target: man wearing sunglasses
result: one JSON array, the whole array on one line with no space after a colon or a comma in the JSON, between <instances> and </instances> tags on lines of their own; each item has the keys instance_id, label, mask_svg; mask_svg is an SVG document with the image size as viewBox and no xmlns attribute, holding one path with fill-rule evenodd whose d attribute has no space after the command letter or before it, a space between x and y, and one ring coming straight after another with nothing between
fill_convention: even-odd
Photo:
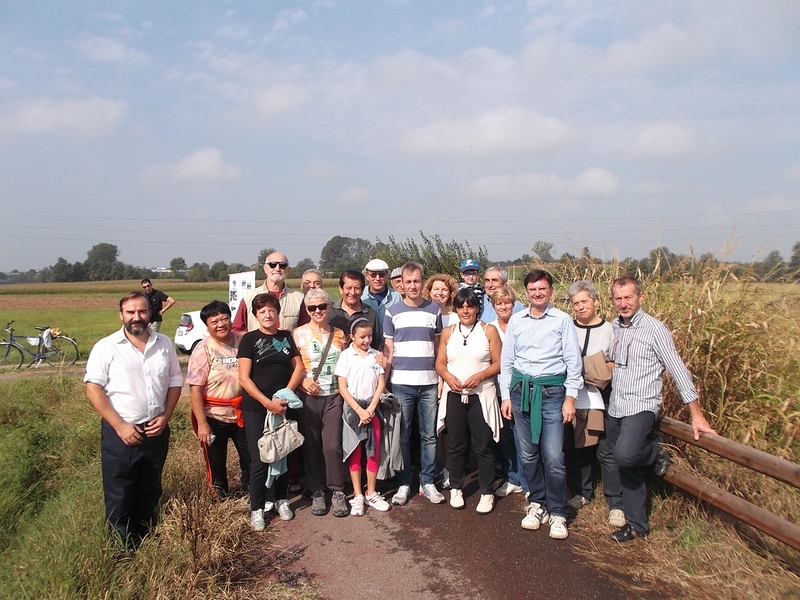
<instances>
[{"instance_id":1,"label":"man wearing sunglasses","mask_svg":"<svg viewBox=\"0 0 800 600\"><path fill-rule=\"evenodd\" d=\"M273 252L267 256L264 265L265 279L262 285L257 288L245 292L233 323L232 330L238 332L246 332L256 330L259 326L255 316L250 309L253 298L257 295L263 293L271 294L278 298L281 308L279 316L279 329L293 331L298 325L299 316L304 297L301 292L288 288L284 282L289 269L288 257L280 252Z\"/></svg>"},{"instance_id":2,"label":"man wearing sunglasses","mask_svg":"<svg viewBox=\"0 0 800 600\"><path fill-rule=\"evenodd\" d=\"M676 350L671 332L665 324L642 310L640 304L643 296L640 282L630 275L616 278L611 287L611 298L620 316L612 323L615 341L612 350L614 364L611 396L605 424L608 443L614 448L614 460L618 463L621 483L623 508L627 523L620 529L611 534L611 539L621 543L647 536L650 530L646 507L645 468L652 466L657 476L664 476L671 463L669 455L661 452L657 437L651 433L662 404L662 375L665 370L670 373L684 403L689 408L695 440L699 439L701 433L716 433L703 415L698 402L698 394L690 374Z\"/></svg>"},{"instance_id":3,"label":"man wearing sunglasses","mask_svg":"<svg viewBox=\"0 0 800 600\"><path fill-rule=\"evenodd\" d=\"M372 259L366 265L364 269L364 274L366 277L367 286L362 295L362 301L377 312L379 323L383 323L387 308L403 300L402 296L395 290L388 286L389 267L387 263L380 259Z\"/></svg>"}]
</instances>

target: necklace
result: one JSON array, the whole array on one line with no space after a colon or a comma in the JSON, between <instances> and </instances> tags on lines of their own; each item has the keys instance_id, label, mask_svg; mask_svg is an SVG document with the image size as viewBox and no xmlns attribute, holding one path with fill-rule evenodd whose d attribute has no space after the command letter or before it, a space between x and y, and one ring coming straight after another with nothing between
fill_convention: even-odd
<instances>
[{"instance_id":1,"label":"necklace","mask_svg":"<svg viewBox=\"0 0 800 600\"><path fill-rule=\"evenodd\" d=\"M462 336L463 340L463 345L466 346L467 344L467 339L472 333L477 325L477 320L476 323L475 322L467 335L464 335L461 328L461 322L459 322L458 327L459 332Z\"/></svg>"}]
</instances>

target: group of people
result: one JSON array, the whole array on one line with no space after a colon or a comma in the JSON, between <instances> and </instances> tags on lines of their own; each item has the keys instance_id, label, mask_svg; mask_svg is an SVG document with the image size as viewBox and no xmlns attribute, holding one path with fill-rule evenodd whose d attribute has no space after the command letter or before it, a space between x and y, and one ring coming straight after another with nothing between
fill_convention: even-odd
<instances>
[{"instance_id":1,"label":"group of people","mask_svg":"<svg viewBox=\"0 0 800 600\"><path fill-rule=\"evenodd\" d=\"M465 508L464 485L471 449L477 459L479 492L475 511L485 515L493 510L496 497L525 492L528 501L521 527L534 530L549 524L551 538L566 539L568 508L580 509L593 495L592 464L596 450L615 541L625 542L650 533L645 506L645 472L653 466L662 476L670 464L651 431L662 401L662 372L668 369L690 411L695 435L714 433L699 408L692 380L676 351L668 327L641 309L642 290L636 278L622 277L612 282L611 297L619 317L609 324L597 315L598 296L591 282L575 282L568 291L576 319L552 306L553 278L544 270L532 270L523 280L528 307L518 301L503 268L490 267L479 284L480 265L471 258L461 262L461 282L443 273L425 278L422 265L410 261L394 271L380 258L369 261L363 271L347 270L339 278L340 299L333 301L322 287L322 274L312 269L302 274L302 292L289 289L284 280L290 264L283 253L274 252L264 261L265 282L244 296L233 320L228 304L214 300L200 311L210 335L194 349L188 367L193 426L205 456L209 482L219 497L228 494L227 447L230 439L239 453L243 489L249 492L252 529L263 531L270 510L286 521L294 516L288 501L291 476L299 479L311 499L312 515L360 516L368 509L386 512L392 505L377 491L377 480L396 477L397 487L390 503L400 507L412 499L412 432L419 436L419 494L435 504L447 502L436 483L440 477L453 509ZM134 547L152 526L169 434L168 423L180 394L181 376L170 340L146 327L150 317L147 295L133 291L120 301L121 330L97 343L90 354L86 375L87 395L103 421L102 463L107 519L119 538ZM285 417L296 421L306 441L296 453L272 463L262 462L257 443L266 429L277 426ZM347 502L344 472L349 473L354 496ZM494 489L497 465L501 466L506 482ZM444 469L437 469L437 442L442 444Z\"/></svg>"}]
</instances>

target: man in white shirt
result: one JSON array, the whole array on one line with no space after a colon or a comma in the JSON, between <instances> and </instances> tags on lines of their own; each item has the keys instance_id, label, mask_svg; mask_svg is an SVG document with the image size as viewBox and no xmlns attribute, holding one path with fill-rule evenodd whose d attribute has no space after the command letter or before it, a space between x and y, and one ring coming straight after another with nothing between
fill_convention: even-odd
<instances>
[{"instance_id":1,"label":"man in white shirt","mask_svg":"<svg viewBox=\"0 0 800 600\"><path fill-rule=\"evenodd\" d=\"M102 419L101 442L101 458L106 515L112 534L118 537L119 542L132 549L138 545L155 523L155 510L162 493L161 476L167 453L170 432L168 424L181 394L182 376L173 344L167 336L153 331L148 327L150 310L147 298L142 292L131 292L120 300L120 316L123 326L119 331L97 342L90 353L84 379L87 397Z\"/></svg>"}]
</instances>

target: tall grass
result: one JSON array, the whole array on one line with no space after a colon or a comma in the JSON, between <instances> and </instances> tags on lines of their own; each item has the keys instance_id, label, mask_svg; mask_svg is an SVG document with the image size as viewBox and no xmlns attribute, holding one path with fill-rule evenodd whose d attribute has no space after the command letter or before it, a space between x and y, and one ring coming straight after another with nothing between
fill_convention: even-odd
<instances>
[{"instance_id":1,"label":"tall grass","mask_svg":"<svg viewBox=\"0 0 800 600\"><path fill-rule=\"evenodd\" d=\"M216 504L208 493L200 455L183 410L171 421L173 436L165 470L162 518L154 535L148 537L136 554L120 555L110 541L105 525L99 458L99 419L85 399L83 385L78 378L56 376L0 382L0 491L0 595L9 598L106 598L140 600L155 598L312 598L315 592L306 585L292 587L269 583L270 558L261 545L270 538L249 531L249 508L245 499Z\"/></svg>"}]
</instances>

